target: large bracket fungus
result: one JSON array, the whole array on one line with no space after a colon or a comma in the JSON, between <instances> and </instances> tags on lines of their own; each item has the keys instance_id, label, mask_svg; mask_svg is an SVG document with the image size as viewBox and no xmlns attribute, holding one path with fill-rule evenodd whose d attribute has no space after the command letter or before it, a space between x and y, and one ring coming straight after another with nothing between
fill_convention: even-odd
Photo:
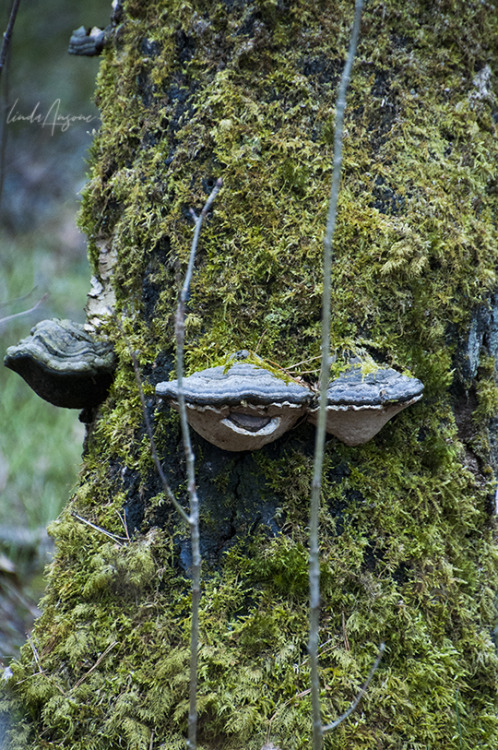
<instances>
[{"instance_id":1,"label":"large bracket fungus","mask_svg":"<svg viewBox=\"0 0 498 750\"><path fill-rule=\"evenodd\" d=\"M300 417L307 416L310 422L316 425L318 416L318 406L311 390L293 381L286 382L261 366L247 363L239 363L226 367L220 366L197 372L182 381L189 424L197 433L216 446L231 451L255 450L278 438L294 426ZM395 415L421 398L424 386L419 380L401 374L390 368L383 368L363 375L361 367L354 365L331 383L327 391L327 431L349 446L355 446L368 442ZM178 380L159 383L156 387L156 395L178 409Z\"/></svg>"},{"instance_id":2,"label":"large bracket fungus","mask_svg":"<svg viewBox=\"0 0 498 750\"><path fill-rule=\"evenodd\" d=\"M261 367L247 363L237 363L228 368L220 366L197 372L183 380L183 386L189 423L193 429L208 441L220 448L235 452L258 449L278 438L295 425L299 418L305 416L313 393L307 388L293 381L287 382ZM155 387L158 398L169 401L173 407L178 410L178 380L162 382Z\"/></svg>"},{"instance_id":3,"label":"large bracket fungus","mask_svg":"<svg viewBox=\"0 0 498 750\"><path fill-rule=\"evenodd\" d=\"M115 357L112 346L84 330L83 326L67 320L45 320L37 324L31 331L30 335L14 346L8 348L4 361L5 365L22 376L34 391L45 400L59 407L82 409L95 407L105 399L114 377Z\"/></svg>"},{"instance_id":4,"label":"large bracket fungus","mask_svg":"<svg viewBox=\"0 0 498 750\"><path fill-rule=\"evenodd\" d=\"M421 398L424 387L420 380L403 375L390 368L379 369L364 375L360 366L352 366L338 378L331 382L327 391L327 417L326 428L328 433L332 434L347 445L354 446L368 442L395 415ZM310 421L316 425L318 417L318 407L310 409Z\"/></svg>"}]
</instances>

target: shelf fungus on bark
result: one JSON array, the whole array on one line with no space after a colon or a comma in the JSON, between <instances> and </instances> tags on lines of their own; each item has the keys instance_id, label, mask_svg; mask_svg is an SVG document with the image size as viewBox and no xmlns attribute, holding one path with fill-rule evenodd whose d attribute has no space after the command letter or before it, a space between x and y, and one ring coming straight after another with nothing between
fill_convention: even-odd
<instances>
[{"instance_id":1,"label":"shelf fungus on bark","mask_svg":"<svg viewBox=\"0 0 498 750\"><path fill-rule=\"evenodd\" d=\"M109 29L102 29L97 27L87 28L81 26L72 32L69 44L68 53L81 56L96 56L100 55L105 45L106 37Z\"/></svg>"},{"instance_id":2,"label":"shelf fungus on bark","mask_svg":"<svg viewBox=\"0 0 498 750\"><path fill-rule=\"evenodd\" d=\"M194 430L211 443L226 450L236 452L258 449L277 439L296 424L299 418L305 416L312 397L311 390L292 381L287 383L264 368L248 363L236 363L228 368L220 366L197 372L183 380L188 422ZM178 380L159 383L156 387L156 393L159 398L170 402L173 408L178 409Z\"/></svg>"},{"instance_id":3,"label":"shelf fungus on bark","mask_svg":"<svg viewBox=\"0 0 498 750\"><path fill-rule=\"evenodd\" d=\"M363 444L371 440L391 418L401 411L419 400L422 396L424 386L419 380L401 374L390 368L379 369L363 376L361 367L353 366L330 384L327 391L327 419L326 426L327 432L333 435L346 444L352 446ZM318 420L318 407L310 409L309 420L316 425Z\"/></svg>"},{"instance_id":4,"label":"shelf fungus on bark","mask_svg":"<svg viewBox=\"0 0 498 750\"><path fill-rule=\"evenodd\" d=\"M115 357L111 343L101 340L85 331L83 326L67 320L58 320L53 319L40 322L32 329L30 335L14 346L8 348L4 360L5 365L22 376L31 388L45 400L59 407L82 409L95 407L105 399L114 377Z\"/></svg>"}]
</instances>

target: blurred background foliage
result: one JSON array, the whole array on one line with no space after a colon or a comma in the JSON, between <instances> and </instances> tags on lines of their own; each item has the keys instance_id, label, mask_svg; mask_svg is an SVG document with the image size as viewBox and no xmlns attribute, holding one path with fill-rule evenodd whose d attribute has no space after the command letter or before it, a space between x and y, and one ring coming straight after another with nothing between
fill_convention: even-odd
<instances>
[{"instance_id":1,"label":"blurred background foliage","mask_svg":"<svg viewBox=\"0 0 498 750\"><path fill-rule=\"evenodd\" d=\"M82 25L104 27L109 23L111 0L21 0L12 40L8 65L0 80L2 121L0 127L4 148L3 173L4 181L0 207L0 318L29 308L47 293L46 301L31 314L0 325L0 352L3 360L6 348L26 336L37 321L53 317L83 322L86 296L90 280L85 239L76 227L79 193L86 180L86 153L92 141L92 130L99 128L98 112L92 100L99 59L71 56L66 52L72 31ZM58 409L38 398L18 375L0 366L0 663L7 663L25 637L36 610L35 604L42 590L41 569L45 560L42 528L59 513L77 480L84 430L77 411ZM50 125L56 112L65 117L92 117L90 123L78 118L66 129ZM0 4L0 32L5 32L12 2ZM31 531L32 544L20 543L19 529ZM45 123L26 121L32 112L47 119Z\"/></svg>"}]
</instances>

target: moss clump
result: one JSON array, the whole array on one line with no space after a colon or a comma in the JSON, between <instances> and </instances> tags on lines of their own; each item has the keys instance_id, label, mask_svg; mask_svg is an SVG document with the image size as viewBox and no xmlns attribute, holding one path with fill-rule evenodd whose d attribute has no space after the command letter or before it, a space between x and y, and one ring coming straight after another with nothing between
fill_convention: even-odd
<instances>
[{"instance_id":1,"label":"moss clump","mask_svg":"<svg viewBox=\"0 0 498 750\"><path fill-rule=\"evenodd\" d=\"M120 355L116 382L88 437L80 486L69 508L120 538L113 541L67 514L53 527L59 550L50 572L44 610L32 636L37 653L25 646L4 700L14 718L8 748L133 748L183 748L187 722L190 544L187 530L167 504L151 463L128 345L139 353L147 400L168 481L181 503L187 500L177 418L154 412L153 384L168 377L174 363L174 312L194 230L189 209L200 210L219 175L225 184L203 229L189 303L187 371L218 364L238 349L249 349L271 364L315 381L314 363L320 347L321 249L329 187L335 93L347 46L352 7L347 2L193 2L129 0L113 46L106 51L97 88L104 121L93 148L92 172L80 215L96 270L99 242L109 241L119 254L113 280L122 327L106 324ZM453 747L494 749L498 743L496 704L498 660L492 639L497 585L497 547L489 511L491 443L485 434L497 400L486 336L476 382L469 382L458 355L476 309L488 305L495 292L497 195L493 169L498 150L494 120L496 98L473 83L477 72L496 63L496 15L482 3L372 2L366 8L347 112L343 179L335 246L332 338L339 372L351 354L408 370L425 383L424 399L391 422L369 444L352 449L331 440L327 449L321 521L322 618L320 655L324 721L332 720L345 710L363 682L382 640L388 649L374 681L353 718L324 740L326 749ZM255 454L227 455L195 436L204 566L199 687L199 747L205 750L260 750L267 740L287 750L310 748L310 724L306 573L308 502L314 432L302 425Z\"/></svg>"}]
</instances>

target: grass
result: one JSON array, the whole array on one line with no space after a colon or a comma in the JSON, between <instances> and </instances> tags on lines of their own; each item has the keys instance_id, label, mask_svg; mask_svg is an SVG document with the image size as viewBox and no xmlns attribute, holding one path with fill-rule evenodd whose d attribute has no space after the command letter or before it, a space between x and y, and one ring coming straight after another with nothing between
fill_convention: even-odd
<instances>
[{"instance_id":1,"label":"grass","mask_svg":"<svg viewBox=\"0 0 498 750\"><path fill-rule=\"evenodd\" d=\"M78 411L57 408L38 397L19 375L0 365L0 526L34 529L45 526L56 517L68 499L77 480L85 426L78 421ZM51 242L40 239L45 233L32 231L12 237L0 231L0 318L29 308L47 292L47 300L32 313L0 326L0 362L8 347L28 335L31 328L37 321L50 317L67 317L81 321L88 282L86 255L80 239L73 233L72 251L62 253L52 244L58 242L57 232ZM7 560L11 570L0 567L0 663L16 654L38 612L36 603L42 594L45 584L41 571L45 561L42 550L25 550L4 540L0 548L0 562ZM27 299L15 301L34 289Z\"/></svg>"},{"instance_id":2,"label":"grass","mask_svg":"<svg viewBox=\"0 0 498 750\"><path fill-rule=\"evenodd\" d=\"M6 100L0 103L27 116L36 105L43 114L59 100L61 115L96 116L90 125L78 121L64 133L24 121L6 124L5 184L0 207L0 318L28 308L48 292L48 298L34 313L0 326L0 524L34 529L45 525L57 516L77 482L84 430L76 411L59 409L41 400L19 376L1 365L6 348L26 336L37 321L52 317L68 318L81 323L90 278L85 243L76 228L77 191L84 183L85 151L92 141L91 130L99 124L92 94L99 60L68 56L67 47L72 30L82 25L107 25L111 8L98 0L90 0L84 4L69 5L63 0L36 0L21 4L14 30ZM40 557L20 551L11 544L0 545L0 661L15 655L31 626L43 588ZM5 29L9 2L0 13L0 32ZM15 565L14 573L2 568L2 560ZM18 298L34 290L27 300L12 302Z\"/></svg>"},{"instance_id":3,"label":"grass","mask_svg":"<svg viewBox=\"0 0 498 750\"><path fill-rule=\"evenodd\" d=\"M46 524L57 516L76 480L84 430L76 411L57 408L39 398L16 373L2 367L0 371L0 486L2 500L0 504L0 524L20 525L32 528ZM35 322L48 317L65 317L82 320L88 276L82 271L86 261L83 253L62 254L46 243L41 243L29 235L14 242L1 236L0 268L1 272L0 288L1 314L7 315L28 307L47 291L49 295L45 303L33 313L2 326L0 332L0 351L3 359L6 348L28 334ZM28 300L14 301L36 287Z\"/></svg>"}]
</instances>

